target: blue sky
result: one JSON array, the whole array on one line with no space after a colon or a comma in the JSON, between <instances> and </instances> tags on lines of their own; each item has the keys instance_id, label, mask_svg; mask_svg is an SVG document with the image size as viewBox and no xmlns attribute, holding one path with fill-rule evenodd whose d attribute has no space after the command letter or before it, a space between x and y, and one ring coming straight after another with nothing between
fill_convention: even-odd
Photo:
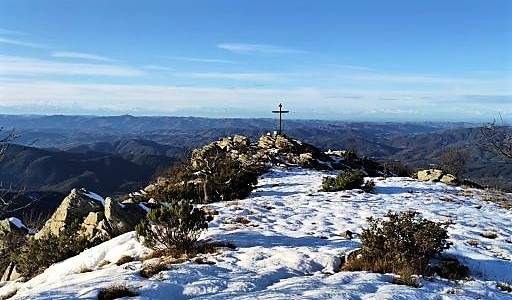
<instances>
[{"instance_id":1,"label":"blue sky","mask_svg":"<svg viewBox=\"0 0 512 300\"><path fill-rule=\"evenodd\" d=\"M483 121L500 113L506 116L512 114L512 1L186 1L82 1L2 0L0 4L0 109L1 113L180 115L223 117L270 117L269 111L282 100L295 118L312 118L362 120L447 120Z\"/></svg>"}]
</instances>

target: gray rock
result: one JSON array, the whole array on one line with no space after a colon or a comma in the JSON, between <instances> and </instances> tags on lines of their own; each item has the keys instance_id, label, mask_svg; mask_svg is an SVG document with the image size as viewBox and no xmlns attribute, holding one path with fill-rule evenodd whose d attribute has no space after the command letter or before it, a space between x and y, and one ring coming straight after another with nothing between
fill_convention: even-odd
<instances>
[{"instance_id":1,"label":"gray rock","mask_svg":"<svg viewBox=\"0 0 512 300\"><path fill-rule=\"evenodd\" d=\"M108 197L105 201L105 211L104 211L106 220L109 224L113 231L115 231L111 233L117 235L133 230L136 225L145 217L147 213L145 209L138 204L134 203L119 203L115 201Z\"/></svg>"},{"instance_id":2,"label":"gray rock","mask_svg":"<svg viewBox=\"0 0 512 300\"><path fill-rule=\"evenodd\" d=\"M45 224L41 230L35 234L35 238L40 238L49 234L59 235L62 230L67 227L72 225L75 222L82 223L87 216L92 212L103 212L103 204L95 196L84 189L73 189L69 195L65 198L51 217Z\"/></svg>"},{"instance_id":3,"label":"gray rock","mask_svg":"<svg viewBox=\"0 0 512 300\"><path fill-rule=\"evenodd\" d=\"M444 174L444 173L442 170L438 169L429 169L427 170L422 170L417 173L418 180L423 181L440 181L440 180Z\"/></svg>"},{"instance_id":4,"label":"gray rock","mask_svg":"<svg viewBox=\"0 0 512 300\"><path fill-rule=\"evenodd\" d=\"M1 282L10 281L14 281L21 278L21 274L18 273L16 269L16 266L11 262L6 269L3 274L0 280Z\"/></svg>"}]
</instances>

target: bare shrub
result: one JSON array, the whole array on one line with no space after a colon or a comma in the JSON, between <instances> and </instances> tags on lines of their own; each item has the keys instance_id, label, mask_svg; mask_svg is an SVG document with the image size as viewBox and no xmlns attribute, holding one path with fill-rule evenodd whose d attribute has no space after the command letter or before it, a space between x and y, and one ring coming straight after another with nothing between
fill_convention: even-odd
<instances>
[{"instance_id":1,"label":"bare shrub","mask_svg":"<svg viewBox=\"0 0 512 300\"><path fill-rule=\"evenodd\" d=\"M470 153L466 150L462 148L449 148L443 152L440 156L440 160L441 166L445 171L452 174L452 175L459 176L466 168L467 163L470 158Z\"/></svg>"},{"instance_id":2,"label":"bare shrub","mask_svg":"<svg viewBox=\"0 0 512 300\"><path fill-rule=\"evenodd\" d=\"M132 256L126 255L124 255L120 257L116 263L117 266L120 266L130 262L134 261L134 258Z\"/></svg>"},{"instance_id":3,"label":"bare shrub","mask_svg":"<svg viewBox=\"0 0 512 300\"><path fill-rule=\"evenodd\" d=\"M482 140L481 142L483 146L495 152L499 155L503 157L508 159L512 159L512 131L510 127L503 120L500 115L500 119L498 122L495 118L492 123L485 124L481 129Z\"/></svg>"}]
</instances>

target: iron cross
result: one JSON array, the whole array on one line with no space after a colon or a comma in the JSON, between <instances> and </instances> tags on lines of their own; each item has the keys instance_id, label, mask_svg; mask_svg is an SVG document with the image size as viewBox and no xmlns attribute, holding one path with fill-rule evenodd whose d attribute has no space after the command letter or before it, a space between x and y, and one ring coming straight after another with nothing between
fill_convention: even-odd
<instances>
[{"instance_id":1,"label":"iron cross","mask_svg":"<svg viewBox=\"0 0 512 300\"><path fill-rule=\"evenodd\" d=\"M279 115L279 127L278 134L281 135L282 133L282 114L285 114L290 112L282 109L283 106L281 102L278 107L279 107L279 110L275 110L271 112L274 113L278 113Z\"/></svg>"}]
</instances>

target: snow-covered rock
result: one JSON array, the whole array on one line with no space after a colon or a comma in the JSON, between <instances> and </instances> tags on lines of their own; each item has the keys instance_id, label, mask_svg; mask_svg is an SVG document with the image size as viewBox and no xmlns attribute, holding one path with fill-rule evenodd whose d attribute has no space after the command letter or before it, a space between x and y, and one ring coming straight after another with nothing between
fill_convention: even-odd
<instances>
[{"instance_id":1,"label":"snow-covered rock","mask_svg":"<svg viewBox=\"0 0 512 300\"><path fill-rule=\"evenodd\" d=\"M355 190L330 193L319 192L322 178L326 173L302 169L274 169L262 177L257 187L249 198L243 200L210 204L210 208L218 212L204 237L234 243L238 249L206 255L204 259L214 264L181 263L148 279L138 275L143 263L137 260L121 266L113 264L104 265L104 261L114 262L124 255L142 257L149 251L137 241L134 233L130 232L85 251L79 255L50 267L42 274L25 283L12 282L0 287L0 296L17 291L13 299L94 299L101 288L114 284L126 284L141 293L136 299L512 299L512 295L497 289L497 282L512 282L512 211L501 208L495 203L482 201L483 191L452 186L437 182L423 182L406 178L374 178L377 190L371 194ZM426 218L439 221L449 220L454 224L449 227L450 241L454 243L447 253L467 265L471 272L472 280L454 283L440 278L422 281L422 287L414 288L393 283L393 275L362 272L338 272L342 257L360 246L358 234L367 226L367 216L384 216L388 210L402 211L411 209L419 211ZM498 234L494 239L483 238L479 233L492 230ZM79 273L86 267L92 272ZM352 232L349 239L346 232Z\"/></svg>"}]
</instances>

